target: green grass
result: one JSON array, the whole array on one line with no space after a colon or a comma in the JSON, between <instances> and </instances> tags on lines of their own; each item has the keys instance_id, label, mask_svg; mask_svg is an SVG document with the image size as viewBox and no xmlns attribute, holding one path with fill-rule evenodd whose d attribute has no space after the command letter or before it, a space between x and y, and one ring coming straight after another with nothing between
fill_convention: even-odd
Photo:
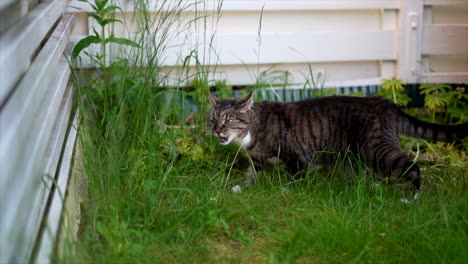
<instances>
[{"instance_id":1,"label":"green grass","mask_svg":"<svg viewBox=\"0 0 468 264\"><path fill-rule=\"evenodd\" d=\"M460 263L468 260L468 233L467 160L462 151L458 153L464 157L460 166L453 165L435 166L423 164L424 187L418 200L410 204L402 203L399 199L409 195L396 186L377 182L363 167L356 165L351 169L342 169L340 163L335 169L310 171L303 181L291 182L288 175L279 168L272 168L261 173L256 185L239 193L231 193L228 188L242 181L244 168L248 165L247 159L239 156L235 159L237 147L223 147L201 127L163 127L156 117L158 113L141 103L139 110L129 115L109 114L106 130L86 125L88 121L84 121L80 134L90 186L90 196L87 202L75 260L79 262L110 263L192 263L196 262L235 263L275 263L279 262L328 263L370 262L375 263ZM163 93L149 93L141 96L154 103L160 100ZM201 117L197 122L202 125Z\"/></svg>"}]
</instances>

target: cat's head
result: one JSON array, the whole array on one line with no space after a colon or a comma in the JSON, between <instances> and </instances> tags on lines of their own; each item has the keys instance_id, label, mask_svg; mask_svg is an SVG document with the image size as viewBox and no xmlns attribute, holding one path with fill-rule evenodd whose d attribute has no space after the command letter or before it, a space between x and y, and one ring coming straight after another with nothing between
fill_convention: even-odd
<instances>
[{"instance_id":1,"label":"cat's head","mask_svg":"<svg viewBox=\"0 0 468 264\"><path fill-rule=\"evenodd\" d=\"M235 140L242 141L249 131L252 117L250 113L253 103L253 94L252 92L245 98L238 98L230 100L220 100L212 93L210 93L210 100L213 106L212 110L208 113L207 120L208 128L212 131L214 135L218 137L221 144L226 145Z\"/></svg>"}]
</instances>

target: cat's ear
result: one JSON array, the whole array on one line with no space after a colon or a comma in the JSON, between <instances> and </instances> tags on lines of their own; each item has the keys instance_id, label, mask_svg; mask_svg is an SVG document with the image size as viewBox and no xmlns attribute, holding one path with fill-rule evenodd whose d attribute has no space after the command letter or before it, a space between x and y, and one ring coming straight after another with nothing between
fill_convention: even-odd
<instances>
[{"instance_id":1,"label":"cat's ear","mask_svg":"<svg viewBox=\"0 0 468 264\"><path fill-rule=\"evenodd\" d=\"M209 95L210 102L211 102L213 106L217 104L219 101L219 100L213 92L210 92Z\"/></svg>"},{"instance_id":2,"label":"cat's ear","mask_svg":"<svg viewBox=\"0 0 468 264\"><path fill-rule=\"evenodd\" d=\"M254 102L253 101L253 91L251 91L247 96L247 97L242 100L241 111L241 112L245 112L251 109L252 106Z\"/></svg>"}]
</instances>

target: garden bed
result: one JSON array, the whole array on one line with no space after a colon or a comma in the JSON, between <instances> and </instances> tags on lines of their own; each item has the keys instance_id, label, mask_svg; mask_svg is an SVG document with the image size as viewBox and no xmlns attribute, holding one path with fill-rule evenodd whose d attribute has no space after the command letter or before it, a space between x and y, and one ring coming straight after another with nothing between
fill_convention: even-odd
<instances>
[{"instance_id":1,"label":"garden bed","mask_svg":"<svg viewBox=\"0 0 468 264\"><path fill-rule=\"evenodd\" d=\"M80 235L73 260L110 263L147 262L312 262L461 262L468 257L465 248L468 238L466 228L468 159L466 155L466 144L436 144L406 138L401 142L406 151L418 155L422 170L423 187L418 200L405 204L401 199L411 195L396 186L377 180L375 176L354 160L344 159L331 169L310 170L303 181L291 182L289 174L278 167L261 172L257 185L240 193L232 193L229 188L243 181L243 174L248 162L235 146L223 147L206 131L204 117L207 106L206 88L198 87L191 91L174 91L172 95L165 89L153 89L142 86L140 90L132 93L131 100L122 99L119 104L104 112L96 112L95 105L85 98L81 106L82 124L80 133L84 162L89 181L89 194L85 202ZM188 113L184 108L195 109L179 100L185 96L205 102L187 125L184 113ZM341 165L353 163L352 170Z\"/></svg>"}]
</instances>

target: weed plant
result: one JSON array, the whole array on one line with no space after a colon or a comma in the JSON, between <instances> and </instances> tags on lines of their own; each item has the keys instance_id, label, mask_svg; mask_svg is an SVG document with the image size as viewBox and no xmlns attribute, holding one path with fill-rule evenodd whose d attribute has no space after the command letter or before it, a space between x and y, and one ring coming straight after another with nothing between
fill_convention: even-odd
<instances>
[{"instance_id":1,"label":"weed plant","mask_svg":"<svg viewBox=\"0 0 468 264\"><path fill-rule=\"evenodd\" d=\"M81 119L79 136L89 185L89 196L85 204L79 236L80 240L74 251L59 258L57 262L76 263L361 263L464 263L468 258L468 198L466 193L468 178L466 149L455 146L441 148L432 154L450 158L425 162L422 174L424 185L418 199L408 204L400 201L407 194L396 186L385 184L355 158L348 155L341 157L332 168L310 168L303 179L295 181L279 166L260 173L257 184L239 193L230 193L230 187L241 182L249 160L234 146L223 147L203 128L210 74L197 52L189 52L184 61L195 60L196 72L191 78L192 90L171 88L165 89L168 76L161 65L166 45L174 32L172 26L183 15L184 2L180 2L177 8L166 8L157 12L158 16L150 16L147 4L142 1L135 1L138 33L134 39L138 52L125 52L114 63L101 65L101 71L74 71L79 93L78 103ZM186 96L194 97L200 105L199 114L188 120L186 115L188 106L183 103ZM230 96L230 89L225 82L217 81L222 96ZM198 17L189 22L207 28L206 20ZM180 87L187 83L187 79L180 79ZM259 86L268 87L268 83L259 82ZM405 148L415 147L410 142Z\"/></svg>"}]
</instances>

